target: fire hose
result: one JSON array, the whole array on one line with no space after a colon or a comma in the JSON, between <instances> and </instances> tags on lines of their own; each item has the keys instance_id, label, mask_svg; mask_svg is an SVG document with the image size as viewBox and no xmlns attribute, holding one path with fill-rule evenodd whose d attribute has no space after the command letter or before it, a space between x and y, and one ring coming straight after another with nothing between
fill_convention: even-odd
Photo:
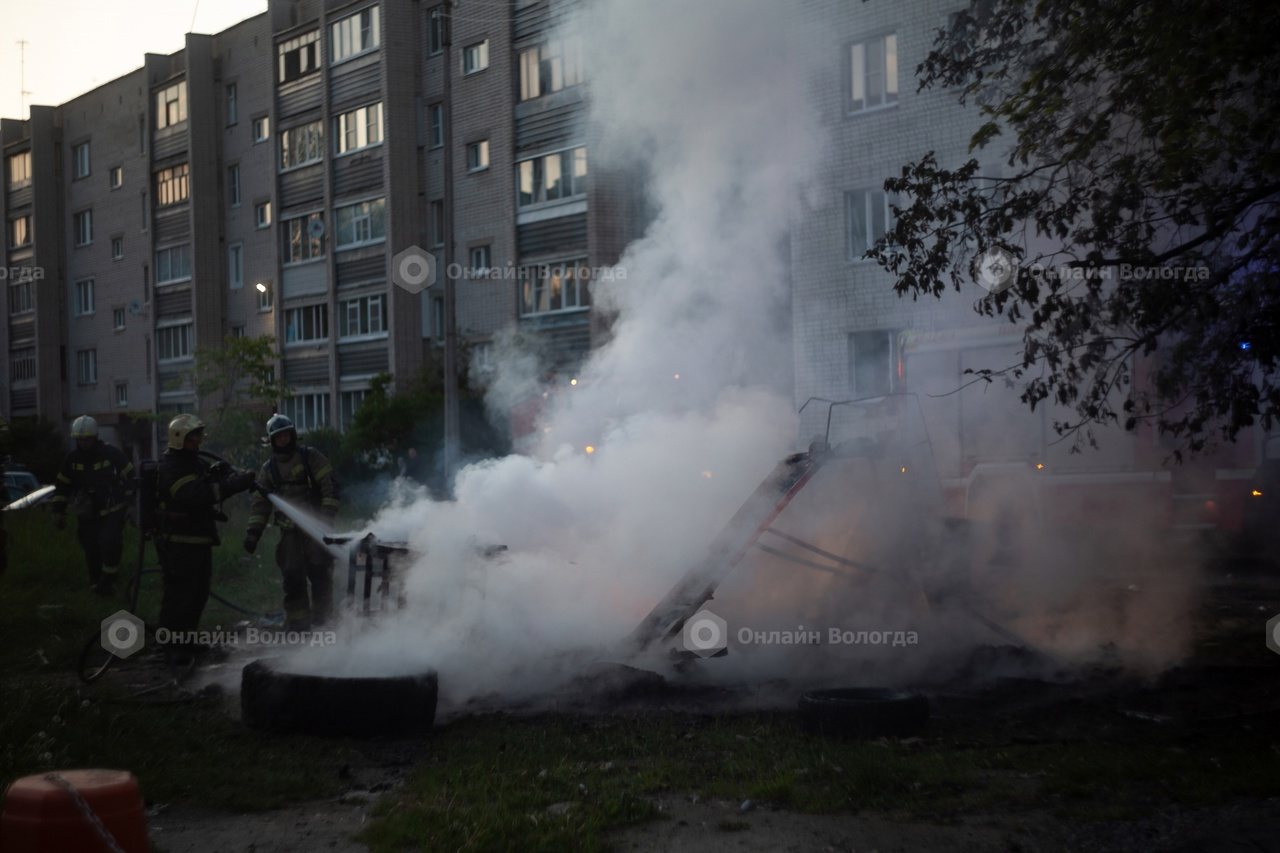
<instances>
[{"instance_id":1,"label":"fire hose","mask_svg":"<svg viewBox=\"0 0 1280 853\"><path fill-rule=\"evenodd\" d=\"M92 683L101 677L119 658L103 646L100 631L88 637L81 651L77 672L83 682ZM140 596L142 579L145 575L161 573L161 569L145 567L147 541L154 538L153 532L140 528L136 567L126 589L129 612L136 615ZM278 616L279 612L263 613L244 607L226 598L211 589L208 597L237 612L257 619L270 620ZM145 485L140 471L137 481L138 487L135 492L135 506L138 522L142 525L142 490ZM198 454L230 469L230 464L216 454L201 450ZM264 490L254 482L250 489L264 495ZM154 633L154 628L144 623L143 630L148 633ZM139 696L153 691L153 686L134 695ZM216 515L225 521L226 517L219 509Z\"/></svg>"}]
</instances>

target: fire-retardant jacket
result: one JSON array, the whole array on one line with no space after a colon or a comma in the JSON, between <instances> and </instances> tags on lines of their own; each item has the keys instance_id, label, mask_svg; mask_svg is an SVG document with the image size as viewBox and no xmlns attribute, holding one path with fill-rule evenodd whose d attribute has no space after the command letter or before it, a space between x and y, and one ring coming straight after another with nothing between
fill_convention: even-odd
<instances>
[{"instance_id":1,"label":"fire-retardant jacket","mask_svg":"<svg viewBox=\"0 0 1280 853\"><path fill-rule=\"evenodd\" d=\"M132 487L133 464L120 449L97 440L91 449L83 450L78 447L68 453L56 478L51 507L55 513L65 513L69 499L76 498L77 514L82 515L104 515L123 509Z\"/></svg>"},{"instance_id":2,"label":"fire-retardant jacket","mask_svg":"<svg viewBox=\"0 0 1280 853\"><path fill-rule=\"evenodd\" d=\"M216 545L220 543L215 522L223 518L217 505L231 494L224 494L223 486L212 479L209 472L210 465L193 450L177 450L170 448L163 455L158 466L156 492L158 541L181 544Z\"/></svg>"},{"instance_id":3,"label":"fire-retardant jacket","mask_svg":"<svg viewBox=\"0 0 1280 853\"><path fill-rule=\"evenodd\" d=\"M272 513L270 502L263 492L277 494L291 504L317 511L324 518L331 519L336 515L340 506L338 483L329 460L318 449L300 445L288 458L281 458L275 454L263 465L257 476L259 490L253 496L248 529L250 536L260 536ZM274 522L285 531L295 526L286 515L276 511Z\"/></svg>"}]
</instances>

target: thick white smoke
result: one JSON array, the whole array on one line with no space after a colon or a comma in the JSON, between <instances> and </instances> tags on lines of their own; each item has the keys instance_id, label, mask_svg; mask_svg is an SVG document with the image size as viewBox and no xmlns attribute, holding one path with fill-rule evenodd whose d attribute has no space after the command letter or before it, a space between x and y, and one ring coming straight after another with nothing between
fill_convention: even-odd
<instances>
[{"instance_id":1,"label":"thick white smoke","mask_svg":"<svg viewBox=\"0 0 1280 853\"><path fill-rule=\"evenodd\" d=\"M784 239L795 201L803 194L822 136L808 99L809 59L782 35L794 31L786 5L769 0L604 0L572 22L586 45L591 104L591 171L600 177L644 163L654 220L618 262L619 279L595 283L595 304L614 318L610 338L577 374L577 383L549 396L531 453L472 465L458 475L455 501L409 500L383 510L370 526L386 539L403 538L421 555L407 578L408 608L361 631L352 647L309 651L297 665L337 674L405 672L428 665L439 671L443 693L455 702L492 692L513 698L546 689L570 656L605 657L681 574L702 556L710 540L795 440ZM534 393L528 359L514 358L495 384L506 399ZM509 550L486 559L483 548L499 544Z\"/></svg>"}]
</instances>

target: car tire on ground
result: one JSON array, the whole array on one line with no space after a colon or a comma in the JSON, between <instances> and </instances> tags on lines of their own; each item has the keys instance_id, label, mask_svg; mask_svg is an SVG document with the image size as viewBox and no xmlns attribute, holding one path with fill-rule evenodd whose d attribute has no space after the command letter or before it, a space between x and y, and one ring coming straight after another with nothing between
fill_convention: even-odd
<instances>
[{"instance_id":1,"label":"car tire on ground","mask_svg":"<svg viewBox=\"0 0 1280 853\"><path fill-rule=\"evenodd\" d=\"M812 691L804 694L800 700L799 707L802 723L807 730L821 734L865 738L888 737L911 737L923 731L929 718L929 703L925 696L880 688L845 688Z\"/></svg>"},{"instance_id":2,"label":"car tire on ground","mask_svg":"<svg viewBox=\"0 0 1280 853\"><path fill-rule=\"evenodd\" d=\"M435 718L438 689L437 674L433 671L405 676L343 678L276 671L269 661L258 660L243 668L240 695L242 719L247 726L265 731L302 733L327 736L371 737L386 735L419 734L430 730Z\"/></svg>"}]
</instances>

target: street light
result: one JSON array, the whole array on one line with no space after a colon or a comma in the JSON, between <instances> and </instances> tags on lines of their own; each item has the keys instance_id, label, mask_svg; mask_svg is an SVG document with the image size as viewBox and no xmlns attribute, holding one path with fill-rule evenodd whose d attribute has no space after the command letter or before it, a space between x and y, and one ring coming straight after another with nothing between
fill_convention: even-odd
<instances>
[{"instance_id":1,"label":"street light","mask_svg":"<svg viewBox=\"0 0 1280 853\"><path fill-rule=\"evenodd\" d=\"M257 290L261 293L266 293L268 288L266 284L262 282L259 282L255 285Z\"/></svg>"}]
</instances>

